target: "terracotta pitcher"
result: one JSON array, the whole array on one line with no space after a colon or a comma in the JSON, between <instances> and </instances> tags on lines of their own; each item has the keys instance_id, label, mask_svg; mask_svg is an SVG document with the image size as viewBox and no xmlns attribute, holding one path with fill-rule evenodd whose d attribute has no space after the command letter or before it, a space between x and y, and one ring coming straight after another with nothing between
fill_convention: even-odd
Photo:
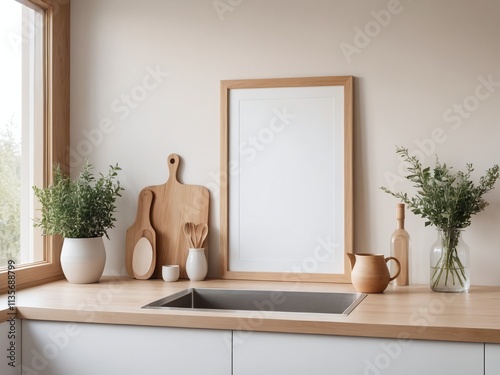
<instances>
[{"instance_id":1,"label":"terracotta pitcher","mask_svg":"<svg viewBox=\"0 0 500 375\"><path fill-rule=\"evenodd\" d=\"M395 279L400 274L400 264L397 258L391 257L384 258L384 255L380 254L370 254L368 253L354 254L346 253L351 263L351 277L352 283L356 290L361 293L381 293L386 289L390 281ZM397 269L396 274L391 277L386 263L390 260L396 261Z\"/></svg>"}]
</instances>

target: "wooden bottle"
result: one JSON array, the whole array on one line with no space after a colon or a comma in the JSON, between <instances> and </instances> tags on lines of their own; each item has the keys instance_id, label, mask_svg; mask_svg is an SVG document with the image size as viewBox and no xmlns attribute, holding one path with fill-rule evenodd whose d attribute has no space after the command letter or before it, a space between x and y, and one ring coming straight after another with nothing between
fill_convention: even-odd
<instances>
[{"instance_id":1,"label":"wooden bottle","mask_svg":"<svg viewBox=\"0 0 500 375\"><path fill-rule=\"evenodd\" d=\"M391 255L399 260L400 264L400 272L398 276L394 281L394 285L401 286L405 286L409 285L409 261L410 239L408 232L404 228L405 210L405 206L402 202L397 205L397 212L396 216L397 222L397 229L392 234L390 244Z\"/></svg>"}]
</instances>

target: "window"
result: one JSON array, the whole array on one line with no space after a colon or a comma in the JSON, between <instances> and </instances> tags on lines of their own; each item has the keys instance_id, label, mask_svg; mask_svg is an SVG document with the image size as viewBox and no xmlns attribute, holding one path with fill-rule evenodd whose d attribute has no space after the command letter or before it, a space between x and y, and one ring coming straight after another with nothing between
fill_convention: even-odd
<instances>
[{"instance_id":1,"label":"window","mask_svg":"<svg viewBox=\"0 0 500 375\"><path fill-rule=\"evenodd\" d=\"M6 1L0 4L0 34L8 36L2 45L3 67L0 72L3 84L0 88L0 119L1 123L0 148L2 163L0 167L0 200L0 239L1 247L0 266L6 266L8 260L13 260L18 265L44 260L43 245L39 235L35 237L34 229L30 222L34 211L34 201L30 186L43 184L43 143L44 110L43 102L44 94L43 69L43 27L43 10L36 6L30 7L14 1Z\"/></svg>"},{"instance_id":2,"label":"window","mask_svg":"<svg viewBox=\"0 0 500 375\"><path fill-rule=\"evenodd\" d=\"M67 172L69 165L69 0L1 0L0 5L0 81L0 150L1 163L0 168L0 293L5 292L7 262L14 261L16 265L16 281L18 289L62 277L59 261L61 239L41 236L40 232L32 226L36 210L36 202L32 192L32 185L45 186L51 181L53 165L59 163Z\"/></svg>"}]
</instances>

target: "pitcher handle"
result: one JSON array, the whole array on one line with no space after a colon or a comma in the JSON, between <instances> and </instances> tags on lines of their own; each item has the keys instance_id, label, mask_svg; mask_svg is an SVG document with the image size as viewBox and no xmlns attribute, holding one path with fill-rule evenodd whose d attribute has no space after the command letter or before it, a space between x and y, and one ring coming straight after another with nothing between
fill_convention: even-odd
<instances>
[{"instance_id":1,"label":"pitcher handle","mask_svg":"<svg viewBox=\"0 0 500 375\"><path fill-rule=\"evenodd\" d=\"M397 270L396 274L392 277L390 277L389 281L391 281L398 277L400 273L401 269L401 267L400 263L398 259L394 257L389 257L385 258L385 260L386 264L388 261L393 260L396 262L397 266Z\"/></svg>"}]
</instances>

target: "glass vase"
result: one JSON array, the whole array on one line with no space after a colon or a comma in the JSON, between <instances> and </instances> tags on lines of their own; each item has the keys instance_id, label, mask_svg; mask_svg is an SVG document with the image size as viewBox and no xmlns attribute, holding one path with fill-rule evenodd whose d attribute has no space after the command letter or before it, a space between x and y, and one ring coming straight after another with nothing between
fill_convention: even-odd
<instances>
[{"instance_id":1,"label":"glass vase","mask_svg":"<svg viewBox=\"0 0 500 375\"><path fill-rule=\"evenodd\" d=\"M430 285L432 290L439 292L468 292L470 287L470 250L467 244L463 241L462 236L463 229L447 228L445 229L438 229L438 238L431 248L430 261Z\"/></svg>"}]
</instances>

